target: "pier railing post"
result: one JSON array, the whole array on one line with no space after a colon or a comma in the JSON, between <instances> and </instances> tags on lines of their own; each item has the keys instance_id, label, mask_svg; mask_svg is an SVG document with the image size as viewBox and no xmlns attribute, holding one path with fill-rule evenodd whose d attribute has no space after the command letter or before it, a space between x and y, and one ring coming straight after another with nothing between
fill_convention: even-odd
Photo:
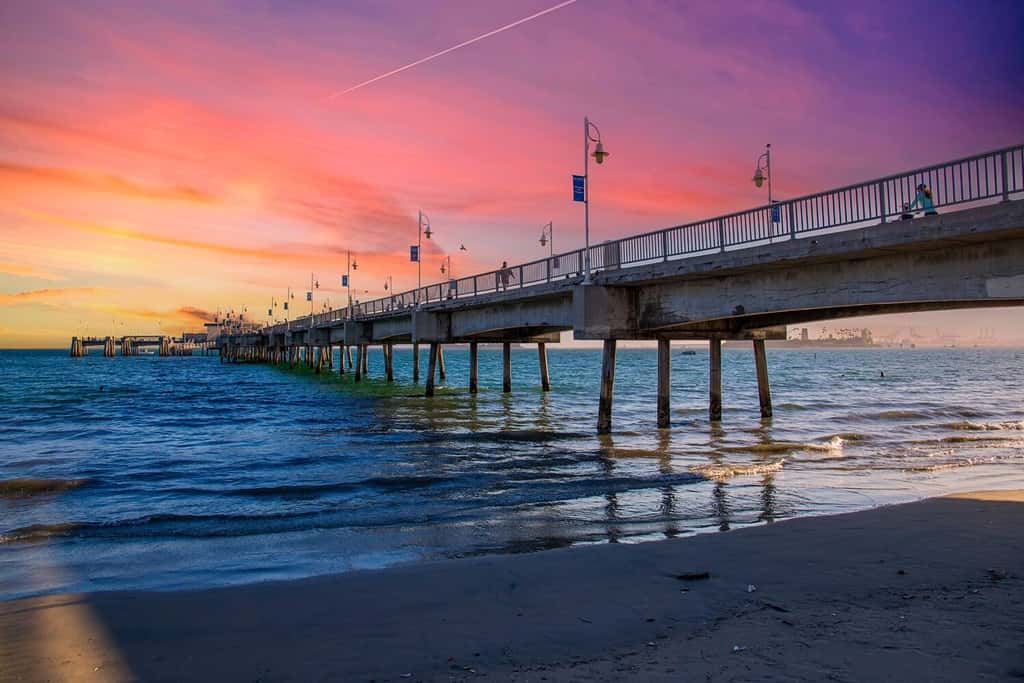
<instances>
[{"instance_id":1,"label":"pier railing post","mask_svg":"<svg viewBox=\"0 0 1024 683\"><path fill-rule=\"evenodd\" d=\"M1000 155L1002 190L1002 202L1009 202L1009 168L1006 151L1004 150Z\"/></svg>"},{"instance_id":2,"label":"pier railing post","mask_svg":"<svg viewBox=\"0 0 1024 683\"><path fill-rule=\"evenodd\" d=\"M478 393L478 342L470 342L470 359L469 382L469 390L472 395Z\"/></svg>"},{"instance_id":3,"label":"pier railing post","mask_svg":"<svg viewBox=\"0 0 1024 683\"><path fill-rule=\"evenodd\" d=\"M511 380L511 344L508 342L503 342L503 360L502 364L503 370L503 392L508 393L512 391Z\"/></svg>"},{"instance_id":4,"label":"pier railing post","mask_svg":"<svg viewBox=\"0 0 1024 683\"><path fill-rule=\"evenodd\" d=\"M425 394L428 398L434 396L435 390L435 376L439 352L439 344L435 342L431 342L429 348L429 353L427 377L426 381Z\"/></svg>"},{"instance_id":5,"label":"pier railing post","mask_svg":"<svg viewBox=\"0 0 1024 683\"><path fill-rule=\"evenodd\" d=\"M670 394L671 390L670 373L671 369L670 340L664 339L658 339L657 374L658 378L657 389L657 427L667 429L670 425Z\"/></svg>"},{"instance_id":6,"label":"pier railing post","mask_svg":"<svg viewBox=\"0 0 1024 683\"><path fill-rule=\"evenodd\" d=\"M722 351L721 347L722 341L720 337L711 337L709 341L709 361L710 365L709 380L709 419L713 422L720 421L722 416Z\"/></svg>"},{"instance_id":7,"label":"pier railing post","mask_svg":"<svg viewBox=\"0 0 1024 683\"><path fill-rule=\"evenodd\" d=\"M609 433L611 429L611 423L616 353L616 339L606 339L603 343L603 349L600 394L597 427L597 433Z\"/></svg>"},{"instance_id":8,"label":"pier railing post","mask_svg":"<svg viewBox=\"0 0 1024 683\"><path fill-rule=\"evenodd\" d=\"M550 384L548 366L548 361L545 343L540 342L537 344L538 350L539 368L542 391L550 391Z\"/></svg>"},{"instance_id":9,"label":"pier railing post","mask_svg":"<svg viewBox=\"0 0 1024 683\"><path fill-rule=\"evenodd\" d=\"M773 414L765 347L765 340L756 338L753 342L759 396L760 410L762 418L771 418Z\"/></svg>"},{"instance_id":10,"label":"pier railing post","mask_svg":"<svg viewBox=\"0 0 1024 683\"><path fill-rule=\"evenodd\" d=\"M879 181L877 185L877 190L880 218L880 223L884 224L887 220L887 206L885 192L885 186L884 181Z\"/></svg>"}]
</instances>

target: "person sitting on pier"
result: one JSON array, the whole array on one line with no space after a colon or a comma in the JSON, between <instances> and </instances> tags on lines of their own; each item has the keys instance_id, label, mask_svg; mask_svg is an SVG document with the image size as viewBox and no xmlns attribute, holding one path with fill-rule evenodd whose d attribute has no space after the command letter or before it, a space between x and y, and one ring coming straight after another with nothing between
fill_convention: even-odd
<instances>
[{"instance_id":1,"label":"person sitting on pier","mask_svg":"<svg viewBox=\"0 0 1024 683\"><path fill-rule=\"evenodd\" d=\"M924 211L924 216L937 215L934 205L933 194L930 188L925 183L921 183L916 187L917 193L915 200L906 208L913 211L919 204Z\"/></svg>"}]
</instances>

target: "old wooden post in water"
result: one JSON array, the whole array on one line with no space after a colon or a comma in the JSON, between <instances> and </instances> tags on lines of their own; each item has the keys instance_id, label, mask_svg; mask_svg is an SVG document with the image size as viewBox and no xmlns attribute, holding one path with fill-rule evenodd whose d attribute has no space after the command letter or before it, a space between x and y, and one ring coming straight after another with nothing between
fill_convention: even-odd
<instances>
[{"instance_id":1,"label":"old wooden post in water","mask_svg":"<svg viewBox=\"0 0 1024 683\"><path fill-rule=\"evenodd\" d=\"M478 342L470 342L470 358L469 381L469 390L471 394L476 394L478 391Z\"/></svg>"},{"instance_id":2,"label":"old wooden post in water","mask_svg":"<svg viewBox=\"0 0 1024 683\"><path fill-rule=\"evenodd\" d=\"M601 380L597 429L598 433L607 433L611 431L611 424L617 341L613 339L604 339L603 346Z\"/></svg>"},{"instance_id":3,"label":"old wooden post in water","mask_svg":"<svg viewBox=\"0 0 1024 683\"><path fill-rule=\"evenodd\" d=\"M502 347L503 355L502 361L503 371L503 392L508 393L512 391L511 380L511 344L508 342L504 342Z\"/></svg>"},{"instance_id":4,"label":"old wooden post in water","mask_svg":"<svg viewBox=\"0 0 1024 683\"><path fill-rule=\"evenodd\" d=\"M439 346L438 342L431 342L429 346L429 356L425 395L429 397L434 396L435 388L435 375L437 366Z\"/></svg>"},{"instance_id":5,"label":"old wooden post in water","mask_svg":"<svg viewBox=\"0 0 1024 683\"><path fill-rule=\"evenodd\" d=\"M671 344L669 339L658 339L657 373L657 424L659 428L668 428L670 424L670 400L671 384L670 380L671 366Z\"/></svg>"},{"instance_id":6,"label":"old wooden post in water","mask_svg":"<svg viewBox=\"0 0 1024 683\"><path fill-rule=\"evenodd\" d=\"M722 413L722 340L718 337L711 337L709 341L709 420L714 421L721 421Z\"/></svg>"},{"instance_id":7,"label":"old wooden post in water","mask_svg":"<svg viewBox=\"0 0 1024 683\"><path fill-rule=\"evenodd\" d=\"M546 350L546 344L542 342L537 344L538 350L539 367L541 384L542 391L550 391L550 384L548 366L548 360Z\"/></svg>"},{"instance_id":8,"label":"old wooden post in water","mask_svg":"<svg viewBox=\"0 0 1024 683\"><path fill-rule=\"evenodd\" d=\"M772 402L771 397L764 339L755 339L753 342L758 386L760 409L762 418L771 418L773 414Z\"/></svg>"}]
</instances>

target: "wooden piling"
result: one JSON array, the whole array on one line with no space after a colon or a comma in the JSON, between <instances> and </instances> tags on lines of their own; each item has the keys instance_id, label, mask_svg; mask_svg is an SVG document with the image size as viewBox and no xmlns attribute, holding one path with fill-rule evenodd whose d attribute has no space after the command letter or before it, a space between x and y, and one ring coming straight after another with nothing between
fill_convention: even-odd
<instances>
[{"instance_id":1,"label":"wooden piling","mask_svg":"<svg viewBox=\"0 0 1024 683\"><path fill-rule=\"evenodd\" d=\"M550 391L550 385L548 365L548 360L546 350L546 344L540 341L537 345L538 351L540 378L542 391Z\"/></svg>"},{"instance_id":2,"label":"wooden piling","mask_svg":"<svg viewBox=\"0 0 1024 683\"><path fill-rule=\"evenodd\" d=\"M429 348L429 354L427 378L426 382L425 395L428 397L434 396L435 388L435 375L437 363L439 355L439 344L435 342L431 342Z\"/></svg>"},{"instance_id":3,"label":"wooden piling","mask_svg":"<svg viewBox=\"0 0 1024 683\"><path fill-rule=\"evenodd\" d=\"M762 418L771 418L773 414L772 402L770 389L765 347L765 340L761 339L755 339L753 341L760 408Z\"/></svg>"},{"instance_id":4,"label":"wooden piling","mask_svg":"<svg viewBox=\"0 0 1024 683\"><path fill-rule=\"evenodd\" d=\"M333 345L329 344L326 348L327 354L328 369L332 371L334 366L333 363Z\"/></svg>"},{"instance_id":5,"label":"wooden piling","mask_svg":"<svg viewBox=\"0 0 1024 683\"><path fill-rule=\"evenodd\" d=\"M671 349L670 340L658 339L658 353L657 370L658 374L657 395L657 427L667 429L670 425L670 401L671 383L670 379L671 369Z\"/></svg>"},{"instance_id":6,"label":"wooden piling","mask_svg":"<svg viewBox=\"0 0 1024 683\"><path fill-rule=\"evenodd\" d=\"M384 348L385 363L386 381L390 383L394 381L393 362L393 344L385 344L383 348Z\"/></svg>"},{"instance_id":7,"label":"wooden piling","mask_svg":"<svg viewBox=\"0 0 1024 683\"><path fill-rule=\"evenodd\" d=\"M346 345L341 345L339 349L339 375L343 377L346 373Z\"/></svg>"},{"instance_id":8,"label":"wooden piling","mask_svg":"<svg viewBox=\"0 0 1024 683\"><path fill-rule=\"evenodd\" d=\"M314 365L315 369L315 374L320 374L322 368L323 360L323 351L322 347L316 347L316 351L314 353L315 357L315 361Z\"/></svg>"},{"instance_id":9,"label":"wooden piling","mask_svg":"<svg viewBox=\"0 0 1024 683\"><path fill-rule=\"evenodd\" d=\"M366 343L361 346L362 369L362 373L364 377L368 377L368 351L369 347Z\"/></svg>"},{"instance_id":10,"label":"wooden piling","mask_svg":"<svg viewBox=\"0 0 1024 683\"><path fill-rule=\"evenodd\" d=\"M446 373L443 346L439 344L438 347L438 362L439 378L443 383L446 379Z\"/></svg>"},{"instance_id":11,"label":"wooden piling","mask_svg":"<svg viewBox=\"0 0 1024 683\"><path fill-rule=\"evenodd\" d=\"M419 381L419 343L413 343L412 352L413 382L418 383Z\"/></svg>"},{"instance_id":12,"label":"wooden piling","mask_svg":"<svg viewBox=\"0 0 1024 683\"><path fill-rule=\"evenodd\" d=\"M503 392L508 393L512 391L511 380L511 344L508 342L503 342Z\"/></svg>"},{"instance_id":13,"label":"wooden piling","mask_svg":"<svg viewBox=\"0 0 1024 683\"><path fill-rule=\"evenodd\" d=\"M603 345L602 367L597 428L597 433L610 433L611 427L614 381L617 343L615 339L605 339Z\"/></svg>"},{"instance_id":14,"label":"wooden piling","mask_svg":"<svg viewBox=\"0 0 1024 683\"><path fill-rule=\"evenodd\" d=\"M470 342L470 359L469 382L469 390L472 395L478 393L478 342Z\"/></svg>"},{"instance_id":15,"label":"wooden piling","mask_svg":"<svg viewBox=\"0 0 1024 683\"><path fill-rule=\"evenodd\" d=\"M722 413L722 370L721 339L713 336L709 341L709 360L710 364L709 381L709 417L712 422L721 421Z\"/></svg>"},{"instance_id":16,"label":"wooden piling","mask_svg":"<svg viewBox=\"0 0 1024 683\"><path fill-rule=\"evenodd\" d=\"M363 363L364 345L357 345L356 352L355 375L355 382L361 382L363 375Z\"/></svg>"}]
</instances>

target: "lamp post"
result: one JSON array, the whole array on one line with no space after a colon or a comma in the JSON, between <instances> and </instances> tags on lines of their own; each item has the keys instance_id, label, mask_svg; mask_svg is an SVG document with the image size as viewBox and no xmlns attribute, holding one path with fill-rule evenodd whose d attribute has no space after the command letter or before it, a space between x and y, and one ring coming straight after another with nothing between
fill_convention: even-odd
<instances>
[{"instance_id":1,"label":"lamp post","mask_svg":"<svg viewBox=\"0 0 1024 683\"><path fill-rule=\"evenodd\" d=\"M539 242L542 247L550 244L550 250L549 255L553 257L554 253L553 236L553 221L549 221L549 223L543 226Z\"/></svg>"},{"instance_id":2,"label":"lamp post","mask_svg":"<svg viewBox=\"0 0 1024 683\"><path fill-rule=\"evenodd\" d=\"M772 187L770 157L771 146L769 142L766 146L765 152L758 157L756 164L755 172L752 179L756 187L761 188L766 179L768 184L768 201L770 206L773 203L772 198Z\"/></svg>"},{"instance_id":3,"label":"lamp post","mask_svg":"<svg viewBox=\"0 0 1024 683\"><path fill-rule=\"evenodd\" d=\"M420 210L419 212L418 227L417 257L418 275L418 290L422 288L422 242L424 235L427 239L431 239L432 234L429 217ZM419 296L419 291L417 291L417 301Z\"/></svg>"},{"instance_id":4,"label":"lamp post","mask_svg":"<svg viewBox=\"0 0 1024 683\"><path fill-rule=\"evenodd\" d=\"M308 299L310 302L310 326L312 326L312 319L314 311L313 304L313 295L314 289L318 289L319 286L318 281L315 276L311 271L311 281L310 288L307 295Z\"/></svg>"},{"instance_id":5,"label":"lamp post","mask_svg":"<svg viewBox=\"0 0 1024 683\"><path fill-rule=\"evenodd\" d=\"M289 309L289 301L294 299L294 294L291 288L287 287L286 295L285 300L283 304L283 309L285 312L285 317L286 329L290 329L290 314L288 313Z\"/></svg>"},{"instance_id":6,"label":"lamp post","mask_svg":"<svg viewBox=\"0 0 1024 683\"><path fill-rule=\"evenodd\" d=\"M352 258L351 252L347 250L347 268L345 276L343 278L343 284L346 288L347 292L347 303L348 317L352 318L351 274L351 270L358 270L358 264L356 260Z\"/></svg>"},{"instance_id":7,"label":"lamp post","mask_svg":"<svg viewBox=\"0 0 1024 683\"><path fill-rule=\"evenodd\" d=\"M600 165L609 154L604 148L598 127L585 116L584 121L584 194L585 216L585 250L584 254L585 270L584 284L591 284L591 265L589 235L589 197L590 193L589 172L590 142L596 143L593 154L596 162Z\"/></svg>"},{"instance_id":8,"label":"lamp post","mask_svg":"<svg viewBox=\"0 0 1024 683\"><path fill-rule=\"evenodd\" d=\"M447 275L447 279L451 280L453 276L451 266L451 255L446 255L441 262L440 271L442 275Z\"/></svg>"}]
</instances>

